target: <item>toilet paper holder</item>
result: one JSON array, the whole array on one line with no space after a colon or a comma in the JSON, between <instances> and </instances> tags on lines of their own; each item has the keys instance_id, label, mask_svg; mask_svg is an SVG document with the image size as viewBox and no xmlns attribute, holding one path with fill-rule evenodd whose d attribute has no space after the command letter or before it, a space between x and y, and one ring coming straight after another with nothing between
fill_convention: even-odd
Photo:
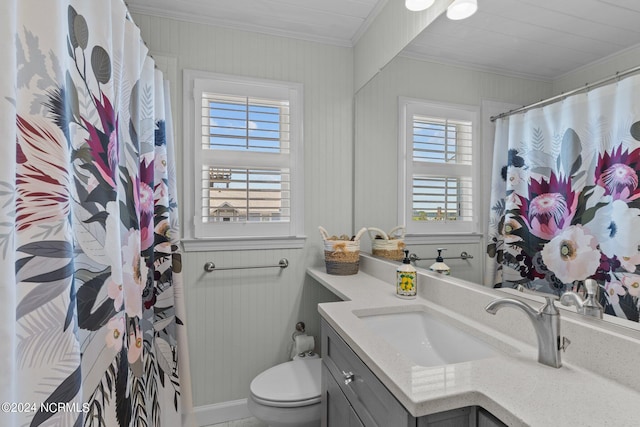
<instances>
[{"instance_id":1,"label":"toilet paper holder","mask_svg":"<svg viewBox=\"0 0 640 427\"><path fill-rule=\"evenodd\" d=\"M292 335L292 340L295 341L295 338L297 335L304 334L306 330L305 327L305 323L301 321L298 321L295 326L295 330Z\"/></svg>"},{"instance_id":2,"label":"toilet paper holder","mask_svg":"<svg viewBox=\"0 0 640 427\"><path fill-rule=\"evenodd\" d=\"M290 350L292 360L296 357L302 358L305 357L315 357L314 346L315 348L315 341L313 336L307 336L305 322L300 321L295 324L295 330L292 335L292 341Z\"/></svg>"}]
</instances>

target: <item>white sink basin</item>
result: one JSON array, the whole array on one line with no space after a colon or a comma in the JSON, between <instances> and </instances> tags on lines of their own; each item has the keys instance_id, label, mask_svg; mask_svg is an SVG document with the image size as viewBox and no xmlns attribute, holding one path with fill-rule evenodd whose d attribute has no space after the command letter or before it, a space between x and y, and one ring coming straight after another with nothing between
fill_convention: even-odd
<instances>
[{"instance_id":1,"label":"white sink basin","mask_svg":"<svg viewBox=\"0 0 640 427\"><path fill-rule=\"evenodd\" d=\"M496 349L472 335L447 323L435 315L424 311L412 311L410 312L398 312L389 314L359 315L360 319L370 328L372 332L384 339L400 353L412 360L415 364L423 366L436 366L482 359L492 357L498 354Z\"/></svg>"}]
</instances>

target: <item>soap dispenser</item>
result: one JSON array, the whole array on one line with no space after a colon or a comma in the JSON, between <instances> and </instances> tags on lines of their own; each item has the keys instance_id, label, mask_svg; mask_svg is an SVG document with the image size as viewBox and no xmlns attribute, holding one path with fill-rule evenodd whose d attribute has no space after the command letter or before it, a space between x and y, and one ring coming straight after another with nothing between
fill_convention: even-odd
<instances>
[{"instance_id":1,"label":"soap dispenser","mask_svg":"<svg viewBox=\"0 0 640 427\"><path fill-rule=\"evenodd\" d=\"M438 254L437 259L436 257L436 262L430 266L430 270L446 275L450 275L450 269L444 262L442 255L443 248L437 248Z\"/></svg>"},{"instance_id":2,"label":"soap dispenser","mask_svg":"<svg viewBox=\"0 0 640 427\"><path fill-rule=\"evenodd\" d=\"M397 268L396 281L396 294L399 298L410 299L416 298L417 292L417 273L415 268L410 262L408 250L404 250L405 256L401 265Z\"/></svg>"}]
</instances>

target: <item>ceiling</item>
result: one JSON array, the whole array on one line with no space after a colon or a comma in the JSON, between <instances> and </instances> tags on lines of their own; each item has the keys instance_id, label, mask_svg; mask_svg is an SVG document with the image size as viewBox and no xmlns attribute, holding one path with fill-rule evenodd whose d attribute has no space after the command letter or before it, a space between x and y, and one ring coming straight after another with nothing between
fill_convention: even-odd
<instances>
[{"instance_id":1,"label":"ceiling","mask_svg":"<svg viewBox=\"0 0 640 427\"><path fill-rule=\"evenodd\" d=\"M479 11L467 20L451 21L442 15L428 27L405 50L403 54L432 61L455 64L489 71L550 81L595 61L640 44L640 0L478 0ZM128 0L129 9L134 12L269 34L303 39L344 46L353 46L386 2L402 0Z\"/></svg>"},{"instance_id":2,"label":"ceiling","mask_svg":"<svg viewBox=\"0 0 640 427\"><path fill-rule=\"evenodd\" d=\"M406 54L440 62L459 64L492 71L550 81L595 61L640 44L640 1L636 0L478 0L478 11L468 19L461 21L451 21L442 15L422 32L406 50Z\"/></svg>"},{"instance_id":3,"label":"ceiling","mask_svg":"<svg viewBox=\"0 0 640 427\"><path fill-rule=\"evenodd\" d=\"M377 13L376 4L383 6L387 0L127 0L129 11L157 16L173 18L193 22L210 24L250 31L327 43L344 46L352 46L366 26L368 16L374 17Z\"/></svg>"}]
</instances>

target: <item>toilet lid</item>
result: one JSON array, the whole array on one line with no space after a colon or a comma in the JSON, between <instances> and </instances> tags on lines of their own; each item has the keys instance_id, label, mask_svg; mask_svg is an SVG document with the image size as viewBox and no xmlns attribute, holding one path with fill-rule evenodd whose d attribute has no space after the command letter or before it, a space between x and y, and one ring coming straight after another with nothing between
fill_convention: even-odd
<instances>
[{"instance_id":1,"label":"toilet lid","mask_svg":"<svg viewBox=\"0 0 640 427\"><path fill-rule=\"evenodd\" d=\"M321 389L321 358L304 360L294 360L277 365L263 372L254 378L250 385L252 396L260 403L267 405L284 407L310 405L320 401Z\"/></svg>"}]
</instances>

